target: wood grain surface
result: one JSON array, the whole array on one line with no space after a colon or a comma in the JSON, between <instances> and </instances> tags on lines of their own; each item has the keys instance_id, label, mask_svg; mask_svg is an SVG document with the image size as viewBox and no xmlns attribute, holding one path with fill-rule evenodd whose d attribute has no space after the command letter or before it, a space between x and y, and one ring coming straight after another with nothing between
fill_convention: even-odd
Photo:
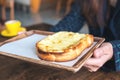
<instances>
[{"instance_id":1,"label":"wood grain surface","mask_svg":"<svg viewBox=\"0 0 120 80\"><path fill-rule=\"evenodd\" d=\"M100 70L96 72L90 73L92 72L86 71L88 70L83 67L80 71L79 71L76 73L74 73L62 70L50 68L27 62L20 60L5 56L1 55L0 56L0 80L120 80L120 73L118 72L107 72ZM49 29L45 29L45 27L46 26L47 26L46 28L49 28L48 25L44 24L39 24L41 25L37 25L36 29L43 30L47 30ZM0 41L3 41L9 39L1 36L0 36ZM35 29L34 26L31 26L27 29L30 30ZM44 27L44 28L44 29L42 28L40 27Z\"/></svg>"}]
</instances>

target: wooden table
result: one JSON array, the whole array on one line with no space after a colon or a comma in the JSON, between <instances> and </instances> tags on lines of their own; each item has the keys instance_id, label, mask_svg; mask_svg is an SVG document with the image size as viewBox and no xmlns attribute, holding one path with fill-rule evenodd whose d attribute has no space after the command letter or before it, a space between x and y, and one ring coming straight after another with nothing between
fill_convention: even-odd
<instances>
[{"instance_id":1,"label":"wooden table","mask_svg":"<svg viewBox=\"0 0 120 80\"><path fill-rule=\"evenodd\" d=\"M87 71L84 67L79 71L76 73L69 72L67 71L59 70L51 68L50 68L43 66L27 62L23 61L8 57L0 55L0 80L120 80L120 73L118 72L105 72L100 70L96 72L90 73L92 72ZM31 30L35 29L42 30L49 30L47 29L51 27L52 26L45 24L41 24L39 25L27 27L27 30ZM0 37L0 41L4 41L5 40L9 38L5 38L1 36Z\"/></svg>"}]
</instances>

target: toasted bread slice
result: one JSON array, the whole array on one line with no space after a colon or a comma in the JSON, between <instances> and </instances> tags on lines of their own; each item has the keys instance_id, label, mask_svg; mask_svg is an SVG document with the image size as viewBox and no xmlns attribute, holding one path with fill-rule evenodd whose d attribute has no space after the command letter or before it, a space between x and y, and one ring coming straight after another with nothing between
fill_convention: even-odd
<instances>
[{"instance_id":1,"label":"toasted bread slice","mask_svg":"<svg viewBox=\"0 0 120 80\"><path fill-rule=\"evenodd\" d=\"M92 44L94 40L94 39L93 35L87 34L81 34L72 32L60 31L62 32L58 32L45 38L45 39L38 41L36 44L37 55L42 59L52 61L59 61L59 62L63 61L67 61L72 60L76 58L80 55L82 51L92 45Z\"/></svg>"}]
</instances>

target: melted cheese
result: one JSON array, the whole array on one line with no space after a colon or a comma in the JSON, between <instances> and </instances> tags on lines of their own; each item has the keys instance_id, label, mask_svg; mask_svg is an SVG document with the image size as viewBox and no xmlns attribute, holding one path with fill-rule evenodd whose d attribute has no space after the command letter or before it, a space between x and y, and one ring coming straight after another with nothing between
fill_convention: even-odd
<instances>
[{"instance_id":1,"label":"melted cheese","mask_svg":"<svg viewBox=\"0 0 120 80\"><path fill-rule=\"evenodd\" d=\"M52 52L62 52L66 49L70 47L75 44L77 44L80 40L81 39L85 37L87 35L83 34L82 34L70 32L60 31L62 32L58 32L54 34L47 37L39 42L39 48L43 50L43 51Z\"/></svg>"}]
</instances>

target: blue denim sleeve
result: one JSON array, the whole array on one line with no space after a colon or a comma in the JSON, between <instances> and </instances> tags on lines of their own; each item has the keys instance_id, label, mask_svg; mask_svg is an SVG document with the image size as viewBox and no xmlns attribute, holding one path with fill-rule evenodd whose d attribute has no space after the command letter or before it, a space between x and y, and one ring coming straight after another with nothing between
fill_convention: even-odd
<instances>
[{"instance_id":1,"label":"blue denim sleeve","mask_svg":"<svg viewBox=\"0 0 120 80\"><path fill-rule=\"evenodd\" d=\"M82 15L81 15L79 3L75 1L72 5L71 11L60 21L54 26L49 30L53 32L64 31L69 31L78 32L82 27L84 23L84 19Z\"/></svg>"},{"instance_id":2,"label":"blue denim sleeve","mask_svg":"<svg viewBox=\"0 0 120 80\"><path fill-rule=\"evenodd\" d=\"M115 69L116 71L120 71L120 40L116 40L109 42L111 43L113 47L114 55L113 57L115 65Z\"/></svg>"}]
</instances>

